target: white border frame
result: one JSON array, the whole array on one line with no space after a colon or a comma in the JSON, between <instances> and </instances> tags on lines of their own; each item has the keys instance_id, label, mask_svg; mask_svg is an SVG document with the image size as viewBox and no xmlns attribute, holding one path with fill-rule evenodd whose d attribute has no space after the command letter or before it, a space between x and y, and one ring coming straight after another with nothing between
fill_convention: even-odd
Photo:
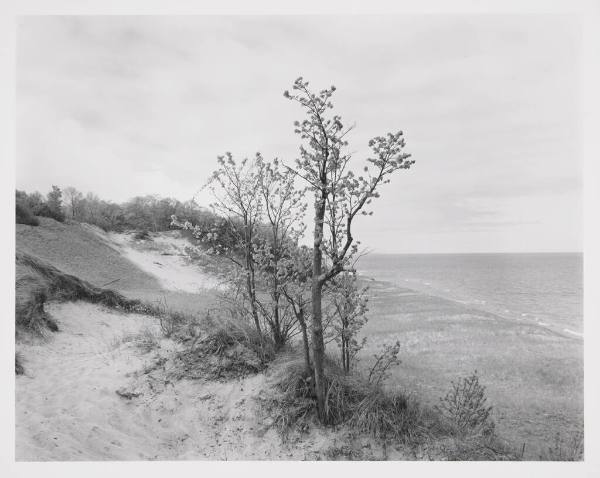
<instances>
[{"instance_id":1,"label":"white border frame","mask_svg":"<svg viewBox=\"0 0 600 478\"><path fill-rule=\"evenodd\" d=\"M598 406L600 402L600 348L596 343L600 339L599 274L600 254L599 250L600 182L600 106L598 90L600 83L600 1L529 0L483 1L461 0L450 2L439 0L422 1L348 0L306 0L294 3L271 0L227 0L204 2L188 0L5 0L0 6L0 144L2 207L2 225L9 225L9 232L2 235L2 304L4 312L1 322L3 384L7 384L4 400L0 405L1 431L0 452L3 476L80 476L93 477L122 476L156 476L218 473L236 476L251 474L287 476L346 474L399 473L414 475L477 477L534 476L600 476L600 442ZM129 462L15 463L14 458L14 290L14 241L15 135L15 35L16 17L20 15L91 15L108 14L112 15L229 14L361 14L365 13L404 14L502 14L551 13L580 15L583 23L583 45L582 104L584 171L584 279L585 386L585 461L581 463L552 463L536 462L514 463L465 463L387 462L353 463L239 462Z\"/></svg>"}]
</instances>

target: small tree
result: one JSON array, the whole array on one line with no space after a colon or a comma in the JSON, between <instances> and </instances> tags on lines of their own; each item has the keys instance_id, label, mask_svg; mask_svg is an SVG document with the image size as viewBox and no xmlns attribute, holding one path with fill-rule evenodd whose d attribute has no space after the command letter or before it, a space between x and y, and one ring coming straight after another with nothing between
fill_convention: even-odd
<instances>
[{"instance_id":1,"label":"small tree","mask_svg":"<svg viewBox=\"0 0 600 478\"><path fill-rule=\"evenodd\" d=\"M34 215L32 211L29 206L27 199L27 194L23 191L16 190L15 204L16 206L16 224L24 224L34 226L39 226L39 221Z\"/></svg>"},{"instance_id":2,"label":"small tree","mask_svg":"<svg viewBox=\"0 0 600 478\"><path fill-rule=\"evenodd\" d=\"M37 191L27 195L25 192L24 195L25 195L28 207L31 209L34 215L39 215L42 210L46 208L46 204L45 203L42 195Z\"/></svg>"},{"instance_id":3,"label":"small tree","mask_svg":"<svg viewBox=\"0 0 600 478\"><path fill-rule=\"evenodd\" d=\"M303 218L306 207L302 199L302 192L296 189L294 183L295 176L288 170L282 169L278 160L267 162L257 155L257 163L259 182L258 192L262 198L263 208L263 233L259 234L255 257L261 281L266 287L271 300L268 308L263 311L263 315L270 327L277 348L282 347L294 330L297 316L289 313L289 308L285 303L283 290L290 279L288 272L289 260L293 258L298 247L298 241L305 229Z\"/></svg>"},{"instance_id":4,"label":"small tree","mask_svg":"<svg viewBox=\"0 0 600 478\"><path fill-rule=\"evenodd\" d=\"M447 420L452 423L458 433L463 435L469 433L477 433L482 432L488 434L493 433L495 426L490 417L493 407L487 405L487 399L484 386L479 383L479 377L476 370L470 376L462 377L457 381L452 381L451 388L443 398L440 398L440 404L436 407Z\"/></svg>"},{"instance_id":5,"label":"small tree","mask_svg":"<svg viewBox=\"0 0 600 478\"><path fill-rule=\"evenodd\" d=\"M249 305L249 310L257 332L262 336L262 330L257 292L256 249L258 243L257 238L264 205L260 190L260 179L258 163L261 159L259 154L252 161L245 159L238 163L229 152L218 158L218 168L213 174L208 184L215 200L210 206L223 219L206 230L189 222L181 223L174 214L171 221L174 226L190 229L195 236L210 246L209 252L228 259L233 266L232 281L237 283L237 290L241 291L245 302ZM239 287L241 281L244 287Z\"/></svg>"},{"instance_id":6,"label":"small tree","mask_svg":"<svg viewBox=\"0 0 600 478\"><path fill-rule=\"evenodd\" d=\"M339 115L329 115L333 107L331 98L335 90L334 85L315 94L309 90L309 83L300 77L294 82L293 93L284 91L285 97L300 104L306 115L304 120L295 122L295 131L301 138L303 142L294 172L305 181L308 189L314 193L314 206L315 211L313 235L312 285L311 289L312 307L311 337L314 379L319 417L323 421L327 420L325 408L326 378L324 374L324 362L325 350L323 334L322 305L323 287L343 270L352 270L352 260L358 250L352 232L352 226L357 214L371 214L365 210L373 198L379 197L378 187L389 180L390 175L400 169L408 169L414 162L407 159L411 156L403 152L405 144L402 131L373 138L369 143L374 156L366 158L363 175L357 176L350 169L351 155L345 151L348 144L345 138L352 128L345 128Z\"/></svg>"},{"instance_id":7,"label":"small tree","mask_svg":"<svg viewBox=\"0 0 600 478\"><path fill-rule=\"evenodd\" d=\"M295 316L302 335L303 349L306 371L308 375L312 375L312 362L310 356L310 343L308 331L308 324L310 319L311 309L311 298L310 294L311 284L312 262L312 252L307 246L301 246L292 250L292 253L284 264L283 271L285 275L282 279L282 291Z\"/></svg>"},{"instance_id":8,"label":"small tree","mask_svg":"<svg viewBox=\"0 0 600 478\"><path fill-rule=\"evenodd\" d=\"M46 208L40 214L50 217L60 222L64 221L65 217L64 213L62 209L62 191L58 187L53 185L51 190L47 195L47 200L45 204Z\"/></svg>"},{"instance_id":9,"label":"small tree","mask_svg":"<svg viewBox=\"0 0 600 478\"><path fill-rule=\"evenodd\" d=\"M333 337L340 350L342 367L345 373L349 373L356 356L366 342L366 338L358 341L358 333L367 321L366 313L368 300L367 293L368 288L358 288L356 274L352 272L343 272L332 281L331 289L334 319L333 324Z\"/></svg>"},{"instance_id":10,"label":"small tree","mask_svg":"<svg viewBox=\"0 0 600 478\"><path fill-rule=\"evenodd\" d=\"M374 362L369 372L368 381L376 385L378 385L389 377L390 371L391 368L400 364L400 360L397 358L400 350L400 342L397 341L393 344L384 344L380 353L374 355Z\"/></svg>"},{"instance_id":11,"label":"small tree","mask_svg":"<svg viewBox=\"0 0 600 478\"><path fill-rule=\"evenodd\" d=\"M70 186L64 189L63 194L67 209L72 219L75 219L80 216L79 206L83 198L83 194L73 187Z\"/></svg>"}]
</instances>

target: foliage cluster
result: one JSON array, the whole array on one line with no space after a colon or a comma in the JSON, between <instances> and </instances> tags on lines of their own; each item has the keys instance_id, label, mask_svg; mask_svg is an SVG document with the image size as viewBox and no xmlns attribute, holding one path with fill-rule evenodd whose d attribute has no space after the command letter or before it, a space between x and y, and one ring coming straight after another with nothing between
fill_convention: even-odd
<instances>
[{"instance_id":1,"label":"foliage cluster","mask_svg":"<svg viewBox=\"0 0 600 478\"><path fill-rule=\"evenodd\" d=\"M63 223L65 216L61 206L62 199L62 191L56 186L52 186L52 190L47 195L45 199L41 194L37 192L29 195L23 191L16 190L16 223L25 224L35 226L39 225L39 221L33 216L40 216L49 217Z\"/></svg>"},{"instance_id":2,"label":"foliage cluster","mask_svg":"<svg viewBox=\"0 0 600 478\"><path fill-rule=\"evenodd\" d=\"M106 231L122 231L126 230L151 231L155 232L169 230L172 214L205 226L211 225L218 221L218 217L192 200L183 202L173 198L162 198L155 195L137 196L121 204L103 200L93 193L84 194L72 187L66 187L63 191L54 185L45 199L39 192L27 193L23 191L16 190L16 222L22 224L39 225L34 216L42 216L49 217L61 222L67 219L96 225Z\"/></svg>"},{"instance_id":3,"label":"foliage cluster","mask_svg":"<svg viewBox=\"0 0 600 478\"><path fill-rule=\"evenodd\" d=\"M328 385L325 410L326 423L333 425L346 425L355 432L363 433L381 440L391 440L405 442L416 439L418 434L424 432L425 428L421 422L423 417L417 403L400 391L391 391L370 381L359 373L347 374L335 359L328 356L324 362ZM292 431L302 432L307 430L311 422L317 419L317 409L311 384L312 378L306 371L300 357L292 353L279 357L273 368L272 387L273 392L262 398L265 411L274 419L274 424L285 437Z\"/></svg>"},{"instance_id":4,"label":"foliage cluster","mask_svg":"<svg viewBox=\"0 0 600 478\"><path fill-rule=\"evenodd\" d=\"M228 296L231 308L238 311L242 321L253 323L258 337L268 335L278 351L299 335L303 344L305 370L313 376L312 386L322 420L326 422L325 395L330 386L323 374L325 340L338 344L341 368L348 375L364 341L357 336L366 321L367 306L366 290L359 287L354 266L360 252L352 234L352 224L357 216L371 214L367 209L378 195L378 186L389 182L389 176L397 170L409 168L413 163L404 151L403 132L375 137L368 143L373 155L366 158L363 174L354 173L346 137L352 128L344 127L340 115L330 115L335 86L314 93L310 91L308 82L299 77L293 84L293 95L286 91L284 96L300 104L306 115L304 120L295 122L295 131L303 141L295 167L291 167L276 159L268 161L260 154L237 161L229 151L218 158L218 165L207 185L214 198L212 210L221 220L199 225L173 214L172 225L188 230L206 244L208 251L226 259L230 265L229 274L230 292ZM315 200L314 241L312 249L299 243L307 227L304 223L307 193L313 193Z\"/></svg>"}]
</instances>

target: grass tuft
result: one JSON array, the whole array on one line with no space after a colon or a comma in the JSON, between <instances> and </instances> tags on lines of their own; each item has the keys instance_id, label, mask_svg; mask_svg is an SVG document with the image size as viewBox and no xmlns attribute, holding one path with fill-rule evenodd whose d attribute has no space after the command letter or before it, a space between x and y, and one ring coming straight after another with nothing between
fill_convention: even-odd
<instances>
[{"instance_id":1,"label":"grass tuft","mask_svg":"<svg viewBox=\"0 0 600 478\"><path fill-rule=\"evenodd\" d=\"M150 237L149 231L145 230L139 230L141 231L137 231L134 235L134 239L140 241L151 240L151 235Z\"/></svg>"},{"instance_id":2,"label":"grass tuft","mask_svg":"<svg viewBox=\"0 0 600 478\"><path fill-rule=\"evenodd\" d=\"M383 440L391 439L405 441L414 439L426 429L420 422L422 415L416 403L400 392L388 391L379 385L373 384L359 374L346 375L333 359L328 359L324 365L328 383L326 395L325 411L327 423L331 425L345 424L355 431ZM291 429L302 431L307 429L316 416L316 405L311 377L307 373L302 356L291 352L279 360L273 365L272 392L264 400L264 404L278 429L285 435Z\"/></svg>"},{"instance_id":3,"label":"grass tuft","mask_svg":"<svg viewBox=\"0 0 600 478\"><path fill-rule=\"evenodd\" d=\"M144 354L148 353L160 347L160 345L156 333L146 326L140 332L127 334L116 340L112 344L114 348L118 348L123 344L131 344Z\"/></svg>"},{"instance_id":4,"label":"grass tuft","mask_svg":"<svg viewBox=\"0 0 600 478\"><path fill-rule=\"evenodd\" d=\"M328 384L325 411L328 425L342 426L353 436L367 436L386 446L406 446L412 449L418 449L425 459L474 460L519 460L519 455L495 435L493 428L476 427L457 435L455 425L437 409L422 406L416 398L399 391L388 390L378 383L374 383L358 373L345 375L333 359L328 359L324 365ZM312 425L318 425L316 403L310 375L307 371L301 354L293 351L279 357L271 366L270 390L261 396L263 412L273 420L273 424L285 439L291 432L306 433ZM344 454L353 448L349 446L338 452Z\"/></svg>"},{"instance_id":5,"label":"grass tuft","mask_svg":"<svg viewBox=\"0 0 600 478\"><path fill-rule=\"evenodd\" d=\"M196 337L188 348L178 354L178 378L190 378L227 379L241 377L257 373L265 369L269 361L275 357L275 348L271 339L267 336L261 336L252 325L248 323L231 321L224 319L208 319L203 323L204 335Z\"/></svg>"},{"instance_id":6,"label":"grass tuft","mask_svg":"<svg viewBox=\"0 0 600 478\"><path fill-rule=\"evenodd\" d=\"M26 253L16 252L16 287L15 318L17 330L41 333L45 330L58 331L58 324L45 312L44 307L48 300L68 301L73 300L82 300L132 312L137 312L153 314L157 312L152 307L144 305L140 301L128 299L114 291L97 287L72 275L67 274L35 257Z\"/></svg>"}]
</instances>

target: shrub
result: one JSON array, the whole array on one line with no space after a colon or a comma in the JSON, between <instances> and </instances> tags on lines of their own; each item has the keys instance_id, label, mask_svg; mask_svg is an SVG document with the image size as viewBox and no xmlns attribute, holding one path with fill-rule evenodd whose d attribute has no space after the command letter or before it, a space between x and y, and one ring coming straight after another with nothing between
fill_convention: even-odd
<instances>
[{"instance_id":1,"label":"shrub","mask_svg":"<svg viewBox=\"0 0 600 478\"><path fill-rule=\"evenodd\" d=\"M160 328L164 336L168 338L172 337L175 333L179 331L185 322L187 317L182 313L174 311L169 311L164 313L160 314L159 319Z\"/></svg>"},{"instance_id":2,"label":"shrub","mask_svg":"<svg viewBox=\"0 0 600 478\"><path fill-rule=\"evenodd\" d=\"M440 398L440 405L435 407L447 420L453 427L456 432L460 435L472 434L482 432L488 434L492 434L495 426L490 417L492 407L486 405L487 399L485 393L485 387L480 385L477 371L474 371L470 376L464 377L455 382L453 380L451 390L442 398Z\"/></svg>"},{"instance_id":3,"label":"shrub","mask_svg":"<svg viewBox=\"0 0 600 478\"><path fill-rule=\"evenodd\" d=\"M293 428L299 432L307 431L309 422L313 419L316 413L316 405L312 383L312 378L307 372L304 359L296 354L280 354L274 367L275 371L271 378L271 392L262 398L262 406L272 420L274 425L282 436L286 437Z\"/></svg>"},{"instance_id":4,"label":"shrub","mask_svg":"<svg viewBox=\"0 0 600 478\"><path fill-rule=\"evenodd\" d=\"M158 316L159 320L160 329L163 335L168 338L175 338L183 342L192 339L196 339L199 333L198 326L198 322L194 316L172 309L167 303L165 298L156 302L152 309L152 314Z\"/></svg>"},{"instance_id":5,"label":"shrub","mask_svg":"<svg viewBox=\"0 0 600 478\"><path fill-rule=\"evenodd\" d=\"M23 224L33 226L39 226L39 220L34 216L32 211L24 204L17 202L16 205L16 224Z\"/></svg>"},{"instance_id":6,"label":"shrub","mask_svg":"<svg viewBox=\"0 0 600 478\"><path fill-rule=\"evenodd\" d=\"M37 216L47 217L55 220L59 222L64 222L65 218L64 214L60 211L53 209L45 203L43 203L34 211Z\"/></svg>"},{"instance_id":7,"label":"shrub","mask_svg":"<svg viewBox=\"0 0 600 478\"><path fill-rule=\"evenodd\" d=\"M205 334L203 338L196 337L189 348L179 353L176 358L180 362L176 374L177 378L186 378L195 379L202 378L217 379L242 377L247 375L256 373L264 369L269 361L275 357L275 343L267 336L260 336L252 324L243 322L236 322L223 319L210 319L204 324Z\"/></svg>"},{"instance_id":8,"label":"shrub","mask_svg":"<svg viewBox=\"0 0 600 478\"><path fill-rule=\"evenodd\" d=\"M368 381L376 385L379 385L389 377L389 369L394 366L398 365L402 362L398 359L398 355L400 348L400 342L398 341L394 344L384 344L382 352L374 355L375 361L368 375Z\"/></svg>"},{"instance_id":9,"label":"shrub","mask_svg":"<svg viewBox=\"0 0 600 478\"><path fill-rule=\"evenodd\" d=\"M422 422L422 414L416 403L400 392L387 391L356 373L348 375L330 358L326 358L325 369L328 384L325 402L325 412L326 422L331 425L346 424L353 431L367 434L378 439L393 439L401 441L411 441L421 435L427 429ZM307 429L311 421L316 418L316 402L312 385L312 377L308 376L302 355L297 354L289 354L280 359L274 366L275 370L272 379L272 393L263 399L263 404L280 432L285 436L293 429L303 431Z\"/></svg>"},{"instance_id":10,"label":"shrub","mask_svg":"<svg viewBox=\"0 0 600 478\"><path fill-rule=\"evenodd\" d=\"M139 350L143 353L146 354L159 347L159 344L156 335L147 327L143 329L138 333L126 335L120 340L115 343L115 348L119 346L123 343L131 343Z\"/></svg>"},{"instance_id":11,"label":"shrub","mask_svg":"<svg viewBox=\"0 0 600 478\"><path fill-rule=\"evenodd\" d=\"M349 423L352 428L358 431L366 433L378 439L385 439L389 438L404 442L413 442L426 431L426 427L422 424L421 411L416 402L400 392L387 392L376 386L356 405Z\"/></svg>"},{"instance_id":12,"label":"shrub","mask_svg":"<svg viewBox=\"0 0 600 478\"><path fill-rule=\"evenodd\" d=\"M152 238L151 237L148 230L143 230L136 232L134 235L134 239L137 240L149 240Z\"/></svg>"}]
</instances>

